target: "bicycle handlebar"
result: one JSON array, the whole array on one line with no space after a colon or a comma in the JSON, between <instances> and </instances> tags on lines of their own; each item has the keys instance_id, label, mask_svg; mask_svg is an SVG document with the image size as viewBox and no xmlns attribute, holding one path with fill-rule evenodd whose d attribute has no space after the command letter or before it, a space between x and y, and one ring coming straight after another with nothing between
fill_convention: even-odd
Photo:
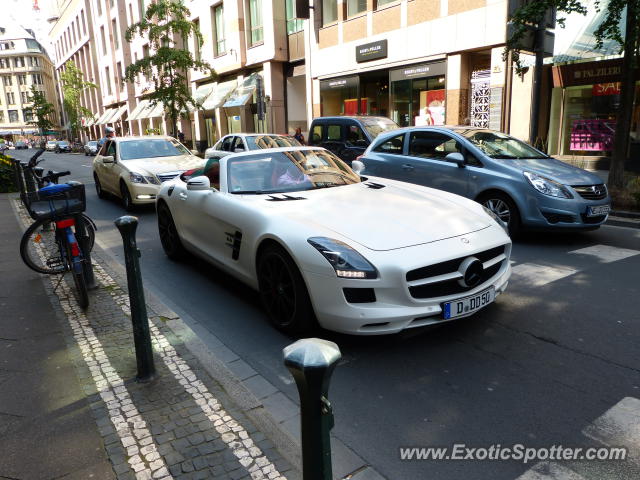
<instances>
[{"instance_id":1,"label":"bicycle handlebar","mask_svg":"<svg viewBox=\"0 0 640 480\"><path fill-rule=\"evenodd\" d=\"M45 149L41 149L33 155L27 164L31 167L37 165L37 160L45 151Z\"/></svg>"},{"instance_id":2,"label":"bicycle handlebar","mask_svg":"<svg viewBox=\"0 0 640 480\"><path fill-rule=\"evenodd\" d=\"M44 183L48 182L57 183L60 177L67 176L65 175L70 175L71 171L55 172L51 170L47 172L47 175L42 177L41 181Z\"/></svg>"}]
</instances>

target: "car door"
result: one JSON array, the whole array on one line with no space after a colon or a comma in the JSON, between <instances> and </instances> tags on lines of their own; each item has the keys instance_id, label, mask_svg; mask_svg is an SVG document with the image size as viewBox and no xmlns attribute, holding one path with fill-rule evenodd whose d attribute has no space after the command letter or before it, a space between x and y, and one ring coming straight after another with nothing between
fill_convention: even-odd
<instances>
[{"instance_id":1,"label":"car door","mask_svg":"<svg viewBox=\"0 0 640 480\"><path fill-rule=\"evenodd\" d=\"M319 146L327 149L341 158L341 154L344 149L344 125L339 121L332 121L325 124L323 130L323 139L320 143Z\"/></svg>"},{"instance_id":2,"label":"car door","mask_svg":"<svg viewBox=\"0 0 640 480\"><path fill-rule=\"evenodd\" d=\"M350 165L352 161L356 159L359 155L363 154L370 143L362 128L358 122L353 120L347 122L345 125L345 141L339 156Z\"/></svg>"},{"instance_id":3,"label":"car door","mask_svg":"<svg viewBox=\"0 0 640 480\"><path fill-rule=\"evenodd\" d=\"M407 163L404 154L404 140L407 134L401 133L379 143L372 148L371 153L364 158L365 170L364 174L399 180L402 180L406 174L403 169L403 164Z\"/></svg>"},{"instance_id":4,"label":"car door","mask_svg":"<svg viewBox=\"0 0 640 480\"><path fill-rule=\"evenodd\" d=\"M446 160L446 156L451 153L465 154L462 144L455 138L444 132L428 130L415 130L409 133L406 152L398 179L446 191L467 197L469 173L468 169Z\"/></svg>"},{"instance_id":5,"label":"car door","mask_svg":"<svg viewBox=\"0 0 640 480\"><path fill-rule=\"evenodd\" d=\"M103 144L98 153L94 162L96 172L101 185L102 189L112 192L116 192L118 190L114 190L114 182L113 180L115 163L104 163L104 158L115 152L115 142L108 140ZM115 154L114 159L115 161Z\"/></svg>"}]
</instances>

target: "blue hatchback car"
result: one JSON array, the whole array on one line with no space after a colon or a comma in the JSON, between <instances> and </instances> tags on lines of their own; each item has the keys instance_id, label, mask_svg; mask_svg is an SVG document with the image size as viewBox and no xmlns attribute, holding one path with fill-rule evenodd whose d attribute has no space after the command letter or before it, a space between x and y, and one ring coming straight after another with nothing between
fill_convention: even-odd
<instances>
[{"instance_id":1,"label":"blue hatchback car","mask_svg":"<svg viewBox=\"0 0 640 480\"><path fill-rule=\"evenodd\" d=\"M504 221L512 234L521 229L596 229L606 221L610 208L610 199L606 186L599 176L555 159L519 140L506 134L492 130L461 126L457 127L409 127L380 134L359 159L365 164L361 174L404 181L447 191L476 200L492 211ZM362 169L362 165L355 165L355 170Z\"/></svg>"}]
</instances>

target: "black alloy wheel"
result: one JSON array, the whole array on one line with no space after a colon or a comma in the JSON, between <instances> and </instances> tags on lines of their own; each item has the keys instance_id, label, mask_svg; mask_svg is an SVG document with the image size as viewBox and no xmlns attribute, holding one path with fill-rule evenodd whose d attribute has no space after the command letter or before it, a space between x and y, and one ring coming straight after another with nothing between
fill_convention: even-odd
<instances>
[{"instance_id":1,"label":"black alloy wheel","mask_svg":"<svg viewBox=\"0 0 640 480\"><path fill-rule=\"evenodd\" d=\"M186 252L179 237L176 227L168 206L164 203L160 203L157 212L159 234L162 246L165 253L171 260L181 260L185 258Z\"/></svg>"},{"instance_id":2,"label":"black alloy wheel","mask_svg":"<svg viewBox=\"0 0 640 480\"><path fill-rule=\"evenodd\" d=\"M131 212L135 209L128 189L124 181L121 181L120 186L121 202L123 207L127 212Z\"/></svg>"},{"instance_id":3,"label":"black alloy wheel","mask_svg":"<svg viewBox=\"0 0 640 480\"><path fill-rule=\"evenodd\" d=\"M107 196L106 192L103 189L96 173L94 173L94 177L95 187L98 198L103 199L105 199Z\"/></svg>"},{"instance_id":4,"label":"black alloy wheel","mask_svg":"<svg viewBox=\"0 0 640 480\"><path fill-rule=\"evenodd\" d=\"M295 263L283 248L273 245L268 247L259 257L257 269L259 289L262 302L270 320L276 328L290 335L300 335L308 332L316 325L316 321L313 309L305 283Z\"/></svg>"}]
</instances>

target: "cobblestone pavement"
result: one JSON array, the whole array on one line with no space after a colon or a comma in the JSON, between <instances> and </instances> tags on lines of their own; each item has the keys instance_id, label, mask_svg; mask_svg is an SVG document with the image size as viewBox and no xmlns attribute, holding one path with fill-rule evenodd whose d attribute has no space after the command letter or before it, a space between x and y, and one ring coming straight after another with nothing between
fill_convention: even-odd
<instances>
[{"instance_id":1,"label":"cobblestone pavement","mask_svg":"<svg viewBox=\"0 0 640 480\"><path fill-rule=\"evenodd\" d=\"M69 346L84 390L88 398L108 455L118 479L278 479L296 479L301 477L275 448L273 443L255 428L245 412L232 402L228 396L166 325L170 319L160 315L148 304L148 309L157 376L153 381L146 383L135 382L136 365L128 294L114 278L115 274L94 260L94 269L98 288L90 292L90 307L84 312L76 305L71 278L59 282L58 276L49 276L45 284L58 317L63 320ZM17 200L16 208L25 227L31 220Z\"/></svg>"}]
</instances>

